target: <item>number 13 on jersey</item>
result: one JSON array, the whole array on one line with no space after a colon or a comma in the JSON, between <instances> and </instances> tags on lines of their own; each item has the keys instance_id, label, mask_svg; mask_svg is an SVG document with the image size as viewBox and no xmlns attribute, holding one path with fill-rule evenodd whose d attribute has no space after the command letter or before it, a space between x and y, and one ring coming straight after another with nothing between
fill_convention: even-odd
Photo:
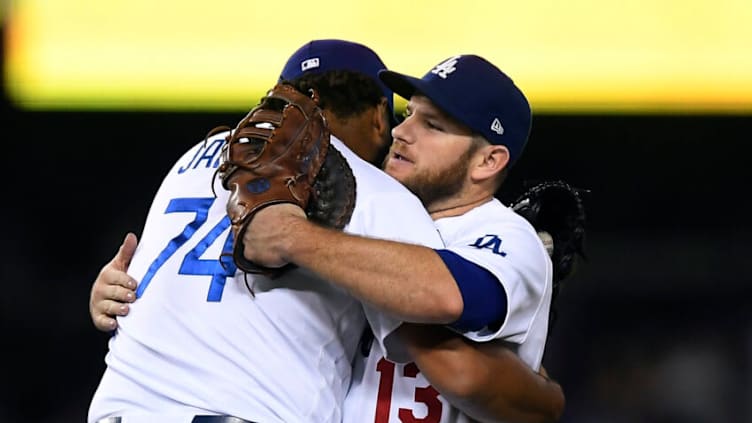
<instances>
[{"instance_id":1,"label":"number 13 on jersey","mask_svg":"<svg viewBox=\"0 0 752 423\"><path fill-rule=\"evenodd\" d=\"M398 366L382 357L377 363L376 370L380 374L377 401L374 423L389 423L389 417L391 410L395 377L415 379L420 371L414 363L409 363L403 366ZM439 393L431 385L424 387L415 387L413 400L420 405L411 409L399 407L398 414L399 421L403 423L437 423L441 421L443 405L438 397ZM425 417L416 417L416 410L420 416L425 413ZM418 408L426 410L422 413L418 412Z\"/></svg>"}]
</instances>

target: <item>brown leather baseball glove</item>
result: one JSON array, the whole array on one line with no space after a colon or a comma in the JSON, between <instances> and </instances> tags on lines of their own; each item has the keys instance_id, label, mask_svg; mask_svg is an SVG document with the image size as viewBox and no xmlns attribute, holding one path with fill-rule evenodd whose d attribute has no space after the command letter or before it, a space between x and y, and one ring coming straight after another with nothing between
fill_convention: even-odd
<instances>
[{"instance_id":1,"label":"brown leather baseball glove","mask_svg":"<svg viewBox=\"0 0 752 423\"><path fill-rule=\"evenodd\" d=\"M270 90L260 103L249 112L227 136L218 173L224 188L232 192L227 204L227 212L231 220L234 238L233 258L239 269L251 273L276 274L280 269L270 269L256 264L244 258L243 235L255 213L264 207L280 203L293 203L304 209L310 219L328 226L341 229L349 222L355 202L355 182L350 167L340 153L330 145L330 135L315 92L305 95L288 84L281 83Z\"/></svg>"}]
</instances>

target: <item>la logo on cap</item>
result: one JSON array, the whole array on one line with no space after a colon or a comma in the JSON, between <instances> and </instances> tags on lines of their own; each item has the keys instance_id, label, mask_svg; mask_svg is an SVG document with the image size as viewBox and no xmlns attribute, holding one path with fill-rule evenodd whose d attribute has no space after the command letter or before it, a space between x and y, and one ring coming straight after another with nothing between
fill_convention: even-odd
<instances>
[{"instance_id":1,"label":"la logo on cap","mask_svg":"<svg viewBox=\"0 0 752 423\"><path fill-rule=\"evenodd\" d=\"M432 73L437 75L443 79L446 79L449 74L453 73L456 69L455 65L456 65L460 56L454 56L437 65L431 72Z\"/></svg>"},{"instance_id":2,"label":"la logo on cap","mask_svg":"<svg viewBox=\"0 0 752 423\"><path fill-rule=\"evenodd\" d=\"M302 62L301 63L301 70L304 71L309 70L307 69L318 68L320 65L320 61L318 57L308 59Z\"/></svg>"}]
</instances>

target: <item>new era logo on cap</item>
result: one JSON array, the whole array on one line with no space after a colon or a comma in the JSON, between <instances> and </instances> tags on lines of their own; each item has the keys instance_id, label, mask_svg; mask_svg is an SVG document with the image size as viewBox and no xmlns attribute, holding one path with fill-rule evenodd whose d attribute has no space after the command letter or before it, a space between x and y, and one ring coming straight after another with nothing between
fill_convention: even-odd
<instances>
[{"instance_id":1,"label":"new era logo on cap","mask_svg":"<svg viewBox=\"0 0 752 423\"><path fill-rule=\"evenodd\" d=\"M504 134L504 129L500 122L498 118L495 118L492 123L491 126L491 130L500 135Z\"/></svg>"},{"instance_id":2,"label":"new era logo on cap","mask_svg":"<svg viewBox=\"0 0 752 423\"><path fill-rule=\"evenodd\" d=\"M385 84L406 99L417 93L427 97L438 107L450 116L473 131L480 134L492 144L506 146L510 154L510 162L514 163L520 156L528 139L532 118L530 106L524 95L509 77L488 61L478 55L457 55L444 60L434 67L420 79L391 71L381 71L379 76Z\"/></svg>"}]
</instances>

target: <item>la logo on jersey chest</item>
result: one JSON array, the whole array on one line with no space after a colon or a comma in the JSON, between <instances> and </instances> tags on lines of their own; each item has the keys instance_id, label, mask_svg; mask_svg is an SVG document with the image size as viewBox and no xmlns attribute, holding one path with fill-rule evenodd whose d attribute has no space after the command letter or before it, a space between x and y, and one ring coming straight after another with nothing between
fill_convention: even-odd
<instances>
[{"instance_id":1,"label":"la logo on jersey chest","mask_svg":"<svg viewBox=\"0 0 752 423\"><path fill-rule=\"evenodd\" d=\"M505 257L507 254L505 251L501 250L502 239L496 235L490 234L485 235L485 236L478 238L475 242L469 245L481 249L489 249L495 254Z\"/></svg>"}]
</instances>

